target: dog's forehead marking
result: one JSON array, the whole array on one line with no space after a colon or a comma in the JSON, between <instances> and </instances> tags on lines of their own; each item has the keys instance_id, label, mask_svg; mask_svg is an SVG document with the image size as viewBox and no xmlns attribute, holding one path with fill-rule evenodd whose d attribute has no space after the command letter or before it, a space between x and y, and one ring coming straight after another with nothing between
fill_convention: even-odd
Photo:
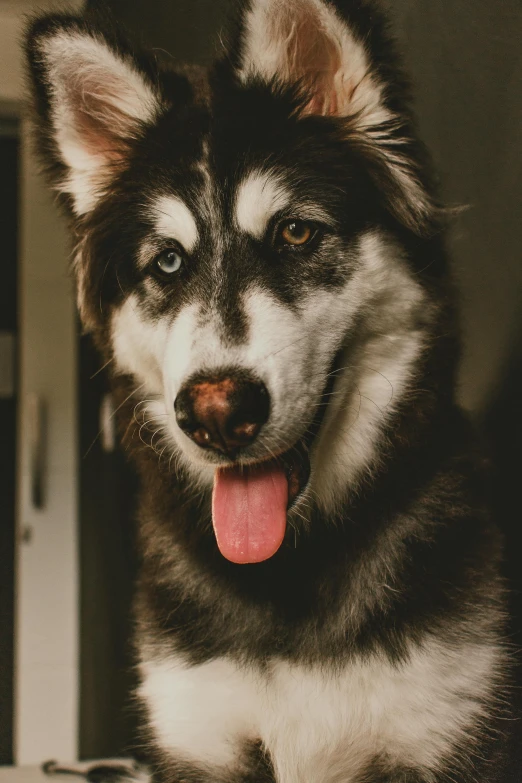
<instances>
[{"instance_id":1,"label":"dog's forehead marking","mask_svg":"<svg viewBox=\"0 0 522 783\"><path fill-rule=\"evenodd\" d=\"M199 235L196 219L186 203L176 196L161 196L152 203L150 210L154 223L155 232L163 238L175 240L179 242L187 252L192 252L198 243Z\"/></svg>"},{"instance_id":2,"label":"dog's forehead marking","mask_svg":"<svg viewBox=\"0 0 522 783\"><path fill-rule=\"evenodd\" d=\"M252 171L240 184L237 189L235 204L235 217L238 227L245 232L257 238L262 238L265 233L270 220L274 214L288 206L291 201L291 195L275 172Z\"/></svg>"}]
</instances>

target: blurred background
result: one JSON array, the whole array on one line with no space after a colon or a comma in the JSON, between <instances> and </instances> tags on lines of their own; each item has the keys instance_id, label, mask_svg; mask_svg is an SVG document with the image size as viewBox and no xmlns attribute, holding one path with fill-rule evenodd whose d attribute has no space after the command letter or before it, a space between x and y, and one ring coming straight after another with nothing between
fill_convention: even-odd
<instances>
[{"instance_id":1,"label":"blurred background","mask_svg":"<svg viewBox=\"0 0 522 783\"><path fill-rule=\"evenodd\" d=\"M88 339L80 335L68 271L69 248L64 225L41 178L31 150L25 111L21 36L27 13L64 7L64 2L0 0L0 223L2 235L0 309L0 765L38 763L49 758L91 758L121 754L133 738L130 607L135 566L133 500L134 478L119 453L109 419L110 403L106 379ZM522 552L519 475L522 464L522 155L522 9L519 0L388 0L390 17L412 76L420 129L439 170L445 202L469 207L455 221L449 242L461 291L464 348L459 391L461 403L480 427L494 466L494 502L508 539L506 571L514 586L514 608L519 617ZM177 61L207 63L219 50L219 36L234 0L87 0L87 6L108 6L138 40ZM76 0L66 5L79 11L86 3ZM516 627L515 642L522 643Z\"/></svg>"}]
</instances>

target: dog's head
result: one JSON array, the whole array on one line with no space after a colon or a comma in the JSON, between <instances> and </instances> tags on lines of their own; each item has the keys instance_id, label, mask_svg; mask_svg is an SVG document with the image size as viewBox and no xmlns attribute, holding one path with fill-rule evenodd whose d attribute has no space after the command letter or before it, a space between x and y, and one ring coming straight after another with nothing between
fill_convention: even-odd
<instances>
[{"instance_id":1,"label":"dog's head","mask_svg":"<svg viewBox=\"0 0 522 783\"><path fill-rule=\"evenodd\" d=\"M408 390L429 320L429 298L415 271L415 253L431 230L433 215L393 55L376 14L358 2L335 3L324 0L250 0L243 10L236 40L227 56L209 74L194 68L166 71L134 51L102 23L61 16L46 17L33 24L28 44L42 151L54 181L72 216L77 240L75 266L80 310L85 326L96 333L119 373L131 376L144 419L157 425L178 470L201 484L214 487L214 523L222 553L238 562L262 560L274 553L281 542L288 513L304 517L311 502L330 508L377 458L378 443L392 410Z\"/></svg>"}]
</instances>

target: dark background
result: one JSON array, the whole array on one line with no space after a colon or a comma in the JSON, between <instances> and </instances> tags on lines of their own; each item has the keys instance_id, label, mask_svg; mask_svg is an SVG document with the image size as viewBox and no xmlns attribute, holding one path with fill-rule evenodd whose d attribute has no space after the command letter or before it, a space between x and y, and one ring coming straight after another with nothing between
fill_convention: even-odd
<instances>
[{"instance_id":1,"label":"dark background","mask_svg":"<svg viewBox=\"0 0 522 783\"><path fill-rule=\"evenodd\" d=\"M450 240L462 294L463 325L465 349L461 387L461 400L482 429L487 450L493 458L493 499L508 539L506 571L512 582L515 615L521 617L520 568L522 548L519 475L522 464L522 269L520 250L522 243L521 199L522 193L522 10L519 0L390 0L389 13L413 81L420 131L431 152L441 176L442 192L447 204L467 206L455 221ZM132 687L129 612L134 571L132 497L134 479L118 453L104 453L99 442L85 455L98 431L98 409L107 385L102 374L90 381L99 364L89 343L81 343L81 560L82 570L81 709L81 753L84 758L119 754L133 735L133 718L128 695ZM161 56L171 55L174 61L208 63L219 49L219 33L235 0L112 0L105 2L88 2L88 6L107 6L145 46L163 50ZM516 625L513 630L513 641L520 646L522 638Z\"/></svg>"}]
</instances>

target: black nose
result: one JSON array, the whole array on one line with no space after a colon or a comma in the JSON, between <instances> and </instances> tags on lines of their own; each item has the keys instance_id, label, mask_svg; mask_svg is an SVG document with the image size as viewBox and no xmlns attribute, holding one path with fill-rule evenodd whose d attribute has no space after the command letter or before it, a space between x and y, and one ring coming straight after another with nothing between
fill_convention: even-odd
<instances>
[{"instance_id":1,"label":"black nose","mask_svg":"<svg viewBox=\"0 0 522 783\"><path fill-rule=\"evenodd\" d=\"M175 401L174 405L178 426L200 447L216 451L234 459L239 449L250 445L257 437L264 423L268 420L270 408L270 396L264 384L242 373L228 371L218 374L195 376L182 387Z\"/></svg>"}]
</instances>

